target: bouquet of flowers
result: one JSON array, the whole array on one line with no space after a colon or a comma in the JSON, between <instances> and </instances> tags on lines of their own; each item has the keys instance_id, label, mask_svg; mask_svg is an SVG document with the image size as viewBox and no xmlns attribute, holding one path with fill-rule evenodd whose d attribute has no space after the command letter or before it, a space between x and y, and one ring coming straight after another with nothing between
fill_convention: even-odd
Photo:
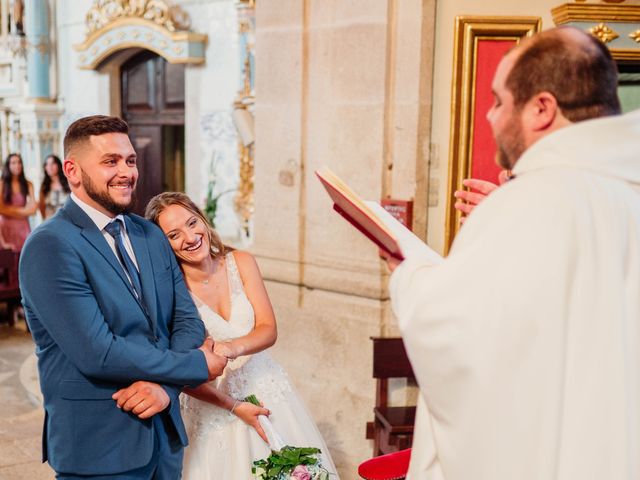
<instances>
[{"instance_id":1,"label":"bouquet of flowers","mask_svg":"<svg viewBox=\"0 0 640 480\"><path fill-rule=\"evenodd\" d=\"M330 473L321 465L319 457L321 453L321 449L310 447L294 447L285 445L267 417L260 416L259 421L268 438L272 452L269 457L253 462L252 473L256 480L329 480ZM261 405L255 395L250 395L243 400L257 405Z\"/></svg>"}]
</instances>

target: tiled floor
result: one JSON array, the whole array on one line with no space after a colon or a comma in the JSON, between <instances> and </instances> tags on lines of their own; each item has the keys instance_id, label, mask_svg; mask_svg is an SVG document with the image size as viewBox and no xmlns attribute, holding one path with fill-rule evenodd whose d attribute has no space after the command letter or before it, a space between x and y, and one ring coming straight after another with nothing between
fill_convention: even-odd
<instances>
[{"instance_id":1,"label":"tiled floor","mask_svg":"<svg viewBox=\"0 0 640 480\"><path fill-rule=\"evenodd\" d=\"M0 480L50 480L54 478L54 474L47 464L42 464L40 460L41 456L42 409L31 402L27 391L20 379L20 368L34 351L33 341L21 321L12 329L5 323L0 324ZM28 369L22 372L23 380L30 375Z\"/></svg>"}]
</instances>

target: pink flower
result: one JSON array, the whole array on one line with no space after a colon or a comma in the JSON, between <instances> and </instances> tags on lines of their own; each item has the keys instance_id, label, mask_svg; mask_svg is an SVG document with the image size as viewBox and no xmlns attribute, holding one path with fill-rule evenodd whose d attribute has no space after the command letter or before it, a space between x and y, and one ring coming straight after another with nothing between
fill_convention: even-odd
<instances>
[{"instance_id":1,"label":"pink flower","mask_svg":"<svg viewBox=\"0 0 640 480\"><path fill-rule=\"evenodd\" d=\"M295 468L292 472L290 479L293 480L311 480L311 475L306 466L302 465L299 465L295 467Z\"/></svg>"}]
</instances>

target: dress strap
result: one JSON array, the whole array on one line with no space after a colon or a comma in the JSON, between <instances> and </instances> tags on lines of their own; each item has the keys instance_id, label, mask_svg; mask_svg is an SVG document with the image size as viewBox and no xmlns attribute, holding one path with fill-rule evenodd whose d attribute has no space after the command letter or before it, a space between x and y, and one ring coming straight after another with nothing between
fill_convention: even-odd
<instances>
[{"instance_id":1,"label":"dress strap","mask_svg":"<svg viewBox=\"0 0 640 480\"><path fill-rule=\"evenodd\" d=\"M239 294L243 292L243 287L242 280L240 276L234 256L233 252L226 253L227 267L227 272L229 284L229 288L231 296L234 297Z\"/></svg>"},{"instance_id":2,"label":"dress strap","mask_svg":"<svg viewBox=\"0 0 640 480\"><path fill-rule=\"evenodd\" d=\"M199 308L203 306L204 304L193 292L189 290L189 293L193 301L197 308Z\"/></svg>"}]
</instances>

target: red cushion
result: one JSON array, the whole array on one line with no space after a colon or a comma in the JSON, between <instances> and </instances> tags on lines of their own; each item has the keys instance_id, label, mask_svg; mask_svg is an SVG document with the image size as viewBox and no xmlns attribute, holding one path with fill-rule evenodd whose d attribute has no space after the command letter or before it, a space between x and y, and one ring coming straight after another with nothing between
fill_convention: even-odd
<instances>
[{"instance_id":1,"label":"red cushion","mask_svg":"<svg viewBox=\"0 0 640 480\"><path fill-rule=\"evenodd\" d=\"M395 480L404 479L408 471L411 453L411 448L373 458L361 463L358 469L358 473L364 480Z\"/></svg>"}]
</instances>

